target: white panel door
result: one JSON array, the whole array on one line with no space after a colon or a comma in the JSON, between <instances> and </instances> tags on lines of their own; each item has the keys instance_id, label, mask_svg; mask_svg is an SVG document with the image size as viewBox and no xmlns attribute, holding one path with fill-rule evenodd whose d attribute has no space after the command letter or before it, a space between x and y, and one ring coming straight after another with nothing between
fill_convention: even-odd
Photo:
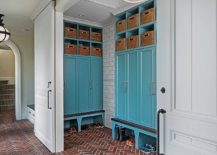
<instances>
[{"instance_id":1,"label":"white panel door","mask_svg":"<svg viewBox=\"0 0 217 155\"><path fill-rule=\"evenodd\" d=\"M158 91L157 95L158 109L164 109L168 113L160 115L160 153L164 153L166 155L217 155L217 0L158 0L157 3L158 26L157 51L157 69ZM163 93L163 86L165 89L165 93Z\"/></svg>"},{"instance_id":2,"label":"white panel door","mask_svg":"<svg viewBox=\"0 0 217 155\"><path fill-rule=\"evenodd\" d=\"M51 152L55 152L55 104L54 96L55 92L54 87L54 5L52 1L38 16L35 20L34 25L35 31L34 29L35 45L34 43L35 49L35 134L39 139Z\"/></svg>"}]
</instances>

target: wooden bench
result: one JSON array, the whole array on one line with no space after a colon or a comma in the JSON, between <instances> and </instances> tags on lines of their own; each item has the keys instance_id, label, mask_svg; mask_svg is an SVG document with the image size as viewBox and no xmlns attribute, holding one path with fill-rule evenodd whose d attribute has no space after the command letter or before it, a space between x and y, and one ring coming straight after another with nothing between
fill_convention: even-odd
<instances>
[{"instance_id":1,"label":"wooden bench","mask_svg":"<svg viewBox=\"0 0 217 155\"><path fill-rule=\"evenodd\" d=\"M66 115L64 115L64 121L76 120L77 122L78 127L77 125L77 131L80 132L81 132L82 119L83 120L85 118L89 118L93 117L100 116L102 117L103 125L104 123L104 115L105 111L104 110L100 110L98 111L94 111L81 113Z\"/></svg>"},{"instance_id":2,"label":"wooden bench","mask_svg":"<svg viewBox=\"0 0 217 155\"><path fill-rule=\"evenodd\" d=\"M136 149L138 149L144 145L144 141L142 137L142 134L148 137L151 137L146 139L148 139L147 142L147 144L150 139L153 143L153 140L151 139L156 139L156 129L154 129L140 125L130 122L120 119L116 118L115 118L110 119L112 120L112 137L113 139L117 139L116 127L119 126L129 129L133 131L135 136L135 145Z\"/></svg>"}]
</instances>

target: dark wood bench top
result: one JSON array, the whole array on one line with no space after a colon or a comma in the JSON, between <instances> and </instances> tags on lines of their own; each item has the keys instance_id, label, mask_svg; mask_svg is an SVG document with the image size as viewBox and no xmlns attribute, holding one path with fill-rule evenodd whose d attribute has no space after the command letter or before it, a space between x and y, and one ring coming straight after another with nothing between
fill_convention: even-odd
<instances>
[{"instance_id":1,"label":"dark wood bench top","mask_svg":"<svg viewBox=\"0 0 217 155\"><path fill-rule=\"evenodd\" d=\"M157 134L156 133L156 130L148 127L143 126L133 123L120 119L116 118L112 118L111 120L117 122L128 125L128 126L132 126L132 127L140 129L146 131L153 133Z\"/></svg>"},{"instance_id":2,"label":"dark wood bench top","mask_svg":"<svg viewBox=\"0 0 217 155\"><path fill-rule=\"evenodd\" d=\"M74 114L64 115L64 118L74 117L78 116L87 115L99 113L105 112L105 110L98 110L100 111L95 111L80 113Z\"/></svg>"},{"instance_id":3,"label":"dark wood bench top","mask_svg":"<svg viewBox=\"0 0 217 155\"><path fill-rule=\"evenodd\" d=\"M35 110L35 105L34 104L32 105L27 105L27 107L31 108L29 109Z\"/></svg>"}]
</instances>

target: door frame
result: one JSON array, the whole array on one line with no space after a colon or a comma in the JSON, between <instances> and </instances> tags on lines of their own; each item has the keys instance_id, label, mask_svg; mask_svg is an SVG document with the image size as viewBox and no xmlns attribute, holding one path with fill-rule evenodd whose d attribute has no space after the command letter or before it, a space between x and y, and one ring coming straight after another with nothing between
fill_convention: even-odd
<instances>
[{"instance_id":1,"label":"door frame","mask_svg":"<svg viewBox=\"0 0 217 155\"><path fill-rule=\"evenodd\" d=\"M2 44L7 46L11 49L14 54L15 58L15 108L16 120L21 120L22 118L21 101L21 56L20 51L16 44L11 40L9 40L7 41L0 44Z\"/></svg>"}]
</instances>

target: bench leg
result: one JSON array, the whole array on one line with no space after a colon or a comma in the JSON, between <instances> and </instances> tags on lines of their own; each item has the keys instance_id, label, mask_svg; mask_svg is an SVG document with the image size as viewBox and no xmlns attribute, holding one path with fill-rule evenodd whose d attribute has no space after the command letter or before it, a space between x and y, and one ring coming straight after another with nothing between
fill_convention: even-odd
<instances>
[{"instance_id":1,"label":"bench leg","mask_svg":"<svg viewBox=\"0 0 217 155\"><path fill-rule=\"evenodd\" d=\"M81 132L81 125L82 119L83 118L79 117L77 119L78 128L77 131L80 132Z\"/></svg>"},{"instance_id":2,"label":"bench leg","mask_svg":"<svg viewBox=\"0 0 217 155\"><path fill-rule=\"evenodd\" d=\"M105 114L103 112L102 117L102 122L105 127Z\"/></svg>"},{"instance_id":3,"label":"bench leg","mask_svg":"<svg viewBox=\"0 0 217 155\"><path fill-rule=\"evenodd\" d=\"M141 144L139 136L139 132L136 130L134 130L135 138L135 148L138 149L142 146L140 146Z\"/></svg>"},{"instance_id":4,"label":"bench leg","mask_svg":"<svg viewBox=\"0 0 217 155\"><path fill-rule=\"evenodd\" d=\"M112 123L112 139L116 139L116 133L117 135L116 130L116 125L113 121Z\"/></svg>"}]
</instances>

